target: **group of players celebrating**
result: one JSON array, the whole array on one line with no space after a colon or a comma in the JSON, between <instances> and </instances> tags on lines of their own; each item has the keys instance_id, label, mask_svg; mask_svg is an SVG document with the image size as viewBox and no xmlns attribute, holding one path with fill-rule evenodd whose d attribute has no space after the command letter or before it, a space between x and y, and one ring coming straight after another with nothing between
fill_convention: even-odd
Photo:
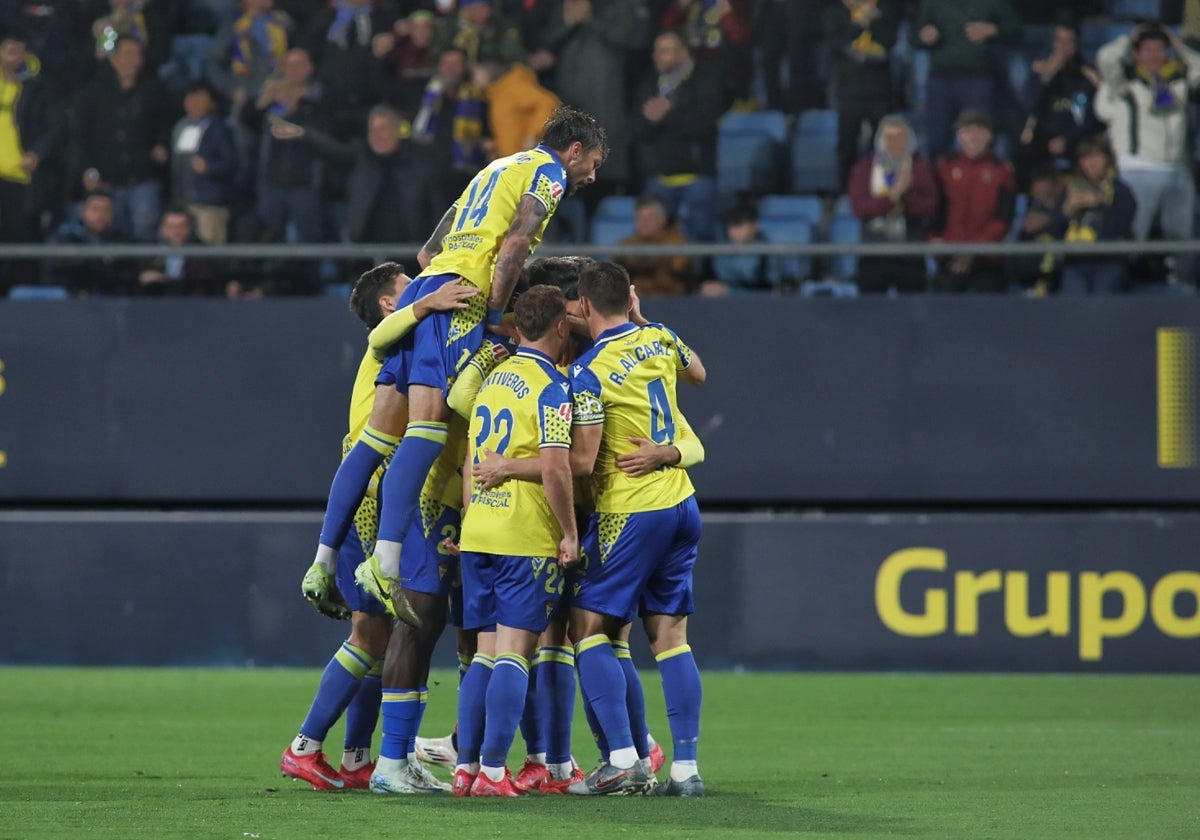
<instances>
[{"instance_id":1,"label":"group of players celebrating","mask_svg":"<svg viewBox=\"0 0 1200 840\"><path fill-rule=\"evenodd\" d=\"M378 266L358 279L350 307L372 329L354 389L343 461L333 481L315 562L303 578L302 591L321 613L351 620L351 635L327 665L306 720L281 759L281 771L323 790L367 788L380 793L515 797L526 793L704 795L696 762L702 681L686 637L701 520L686 467L703 460L703 448L677 407L676 383L703 383L704 365L671 329L643 319L626 271L618 265L578 257L527 261L562 198L593 182L607 152L604 130L588 115L563 106L546 124L540 146L485 166L445 214L418 256L421 273L411 281L394 262ZM460 684L456 735L446 739L418 739L431 656L448 618L459 627ZM656 776L664 756L646 728L643 690L628 648L632 622L640 616L661 674L673 746L670 775L660 784ZM577 677L602 761L585 775L572 758L570 739ZM325 758L322 741L341 714L346 716L345 753L337 770ZM527 743L527 762L514 779L505 762L519 727ZM453 784L442 783L420 758L454 767ZM380 757L370 760L371 736L382 713Z\"/></svg>"}]
</instances>

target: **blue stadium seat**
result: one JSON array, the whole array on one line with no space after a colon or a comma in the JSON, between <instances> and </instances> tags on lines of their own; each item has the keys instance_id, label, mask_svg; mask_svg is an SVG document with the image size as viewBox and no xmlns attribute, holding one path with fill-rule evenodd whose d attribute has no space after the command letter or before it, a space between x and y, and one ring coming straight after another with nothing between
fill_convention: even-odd
<instances>
[{"instance_id":1,"label":"blue stadium seat","mask_svg":"<svg viewBox=\"0 0 1200 840\"><path fill-rule=\"evenodd\" d=\"M591 239L592 243L600 245L611 245L619 243L623 239L632 236L634 232L634 220L632 214L626 218L603 218L598 216L592 220Z\"/></svg>"},{"instance_id":2,"label":"blue stadium seat","mask_svg":"<svg viewBox=\"0 0 1200 840\"><path fill-rule=\"evenodd\" d=\"M805 219L798 217L788 218L772 217L764 218L760 216L759 226L760 230L767 241L774 244L810 244L813 240L813 226ZM778 261L781 278L787 283L797 283L809 278L812 272L812 262L809 256L788 255L779 257Z\"/></svg>"},{"instance_id":3,"label":"blue stadium seat","mask_svg":"<svg viewBox=\"0 0 1200 840\"><path fill-rule=\"evenodd\" d=\"M861 228L859 220L852 216L835 216L832 220L830 226L830 242L844 244L857 244L861 242ZM832 258L830 262L831 273L837 277L844 279L852 279L856 276L857 268L857 257L851 254L840 254Z\"/></svg>"},{"instance_id":4,"label":"blue stadium seat","mask_svg":"<svg viewBox=\"0 0 1200 840\"><path fill-rule=\"evenodd\" d=\"M720 119L720 129L731 132L764 134L779 143L785 143L788 135L788 119L786 114L777 110L761 110L757 111L729 111Z\"/></svg>"},{"instance_id":5,"label":"blue stadium seat","mask_svg":"<svg viewBox=\"0 0 1200 840\"><path fill-rule=\"evenodd\" d=\"M58 285L47 285L20 284L10 287L8 294L8 299L13 300L64 300L69 298L69 293L66 287Z\"/></svg>"},{"instance_id":6,"label":"blue stadium seat","mask_svg":"<svg viewBox=\"0 0 1200 840\"><path fill-rule=\"evenodd\" d=\"M782 160L781 145L764 134L753 132L729 131L722 129L718 132L717 149L717 186L720 193L727 195L743 192L758 194L776 189Z\"/></svg>"},{"instance_id":7,"label":"blue stadium seat","mask_svg":"<svg viewBox=\"0 0 1200 840\"><path fill-rule=\"evenodd\" d=\"M632 219L635 213L636 198L632 196L612 195L603 198L598 202L594 214L596 219Z\"/></svg>"},{"instance_id":8,"label":"blue stadium seat","mask_svg":"<svg viewBox=\"0 0 1200 840\"><path fill-rule=\"evenodd\" d=\"M791 181L792 191L798 193L833 193L839 191L836 145L836 137L798 133L792 138L791 149Z\"/></svg>"},{"instance_id":9,"label":"blue stadium seat","mask_svg":"<svg viewBox=\"0 0 1200 840\"><path fill-rule=\"evenodd\" d=\"M353 288L351 283L343 282L325 284L322 288L322 293L324 297L332 298L340 300L349 300Z\"/></svg>"},{"instance_id":10,"label":"blue stadium seat","mask_svg":"<svg viewBox=\"0 0 1200 840\"><path fill-rule=\"evenodd\" d=\"M1016 196L1014 202L1014 212L1012 225L1006 237L1006 241L1011 242L1016 242L1022 225L1028 212L1028 208L1029 200L1027 195L1022 193Z\"/></svg>"},{"instance_id":11,"label":"blue stadium seat","mask_svg":"<svg viewBox=\"0 0 1200 840\"><path fill-rule=\"evenodd\" d=\"M833 216L854 216L852 209L849 196L846 194L841 194L836 201L833 210Z\"/></svg>"},{"instance_id":12,"label":"blue stadium seat","mask_svg":"<svg viewBox=\"0 0 1200 840\"><path fill-rule=\"evenodd\" d=\"M930 60L929 51L922 49L915 49L912 53L910 72L910 107L919 112L924 111L929 73L930 73Z\"/></svg>"},{"instance_id":13,"label":"blue stadium seat","mask_svg":"<svg viewBox=\"0 0 1200 840\"><path fill-rule=\"evenodd\" d=\"M820 229L823 219L823 208L821 198L815 195L766 195L759 200L758 211L760 218L781 219L802 219L808 221L813 229Z\"/></svg>"},{"instance_id":14,"label":"blue stadium seat","mask_svg":"<svg viewBox=\"0 0 1200 840\"><path fill-rule=\"evenodd\" d=\"M830 109L810 109L802 112L799 118L796 128L796 133L800 135L816 135L836 139L838 126L837 121L837 111Z\"/></svg>"},{"instance_id":15,"label":"blue stadium seat","mask_svg":"<svg viewBox=\"0 0 1200 840\"><path fill-rule=\"evenodd\" d=\"M1109 0L1109 13L1112 18L1118 20L1147 20L1158 21L1161 16L1160 0Z\"/></svg>"},{"instance_id":16,"label":"blue stadium seat","mask_svg":"<svg viewBox=\"0 0 1200 840\"><path fill-rule=\"evenodd\" d=\"M1094 65L1098 49L1123 34L1127 34L1131 28L1128 24L1085 24L1080 26L1080 50L1084 60L1090 64Z\"/></svg>"}]
</instances>

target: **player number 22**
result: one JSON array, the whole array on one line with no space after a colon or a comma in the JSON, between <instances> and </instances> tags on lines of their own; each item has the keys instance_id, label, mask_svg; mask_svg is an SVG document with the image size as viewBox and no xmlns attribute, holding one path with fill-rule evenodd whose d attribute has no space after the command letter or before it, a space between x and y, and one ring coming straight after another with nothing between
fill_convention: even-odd
<instances>
[{"instance_id":1,"label":"player number 22","mask_svg":"<svg viewBox=\"0 0 1200 840\"><path fill-rule=\"evenodd\" d=\"M476 416L480 421L480 429L475 441L476 452L482 449L491 436L500 436L498 444L491 448L499 454L504 454L510 441L513 427L513 415L508 408L501 409L493 417L488 407L480 404L476 409Z\"/></svg>"},{"instance_id":2,"label":"player number 22","mask_svg":"<svg viewBox=\"0 0 1200 840\"><path fill-rule=\"evenodd\" d=\"M670 402L667 395L665 384L661 378L656 378L648 383L647 387L650 410L650 428L652 441L657 444L664 444L673 442L675 434L675 425Z\"/></svg>"}]
</instances>

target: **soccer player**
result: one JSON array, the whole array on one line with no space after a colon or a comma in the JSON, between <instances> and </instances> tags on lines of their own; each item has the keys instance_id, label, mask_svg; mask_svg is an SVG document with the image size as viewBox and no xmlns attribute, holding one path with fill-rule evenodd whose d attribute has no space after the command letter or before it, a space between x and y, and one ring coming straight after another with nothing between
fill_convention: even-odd
<instances>
[{"instance_id":1,"label":"soccer player","mask_svg":"<svg viewBox=\"0 0 1200 840\"><path fill-rule=\"evenodd\" d=\"M592 182L607 152L605 132L590 116L565 107L558 109L545 126L542 143L533 150L492 162L474 178L457 202L445 214L419 257L424 269L410 295L422 295L446 283L460 280L482 291L465 312L425 320L400 346L400 351L385 364L380 378L393 380L409 413L409 423L384 481L383 508L376 547L359 580L371 579L403 619L419 625L422 612L399 581L401 544L416 511L420 487L446 441L449 412L446 395L452 379L481 344L485 322L495 322L506 307L525 262L542 235L561 198Z\"/></svg>"},{"instance_id":2,"label":"soccer player","mask_svg":"<svg viewBox=\"0 0 1200 840\"><path fill-rule=\"evenodd\" d=\"M283 774L307 781L317 790L331 790L366 787L374 765L370 760L370 742L379 712L381 661L392 625L384 609L354 583L353 573L374 540L377 523L376 475L351 524L355 538L343 544L334 570L314 562L302 581L302 593L322 615L351 621L351 634L326 667L312 705L299 733L280 759ZM471 287L449 284L398 311L397 302L410 281L402 265L389 261L361 274L351 295L350 308L371 331L368 348L359 367L350 403L349 430L343 445L344 452L364 428L371 405L374 380L382 363L382 348L398 339L432 311L466 308L466 300L478 293ZM339 771L331 768L321 748L329 729L344 712L347 717L345 749Z\"/></svg>"},{"instance_id":3,"label":"soccer player","mask_svg":"<svg viewBox=\"0 0 1200 840\"><path fill-rule=\"evenodd\" d=\"M559 603L563 585L562 571L579 561L579 537L575 516L570 458L572 405L569 381L555 366L569 338L565 296L554 286L535 286L520 296L514 309L521 344L515 355L501 364L486 378L474 404L470 438L472 459L486 449L511 457L540 455L540 482L514 480L488 491L474 484L463 522L461 549L469 558L463 566L466 603L490 597L496 626L494 663L485 698L485 721L480 767L470 785L470 796L518 797L505 763L527 700L530 665L539 637ZM464 791L471 768L459 767L454 784L456 791ZM569 780L574 769L567 761L562 780Z\"/></svg>"},{"instance_id":4,"label":"soccer player","mask_svg":"<svg viewBox=\"0 0 1200 840\"><path fill-rule=\"evenodd\" d=\"M582 312L596 344L571 367L576 412L571 459L575 474L592 474L596 497L596 519L585 538L582 566L572 592L571 625L580 683L607 741L609 759L569 791L580 795L643 791L650 783L636 747L628 709L626 677L613 642L639 613L661 673L674 749L669 781L652 789L655 795L700 796L705 792L696 762L701 696L700 676L687 641L687 617L692 611L692 575L700 533L700 521L693 488L684 468L665 466L634 476L618 467L618 459L642 448L639 442L676 443L676 380L699 384L707 376L700 360L671 330L656 324L639 327L628 319L631 303L628 274L614 263L598 263L583 270L579 286Z\"/></svg>"}]
</instances>

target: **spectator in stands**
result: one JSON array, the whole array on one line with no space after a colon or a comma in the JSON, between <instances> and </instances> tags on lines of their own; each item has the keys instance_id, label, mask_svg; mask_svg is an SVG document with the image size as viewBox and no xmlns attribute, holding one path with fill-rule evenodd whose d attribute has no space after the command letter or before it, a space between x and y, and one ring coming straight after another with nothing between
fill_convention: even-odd
<instances>
[{"instance_id":1,"label":"spectator in stands","mask_svg":"<svg viewBox=\"0 0 1200 840\"><path fill-rule=\"evenodd\" d=\"M513 19L520 33L526 63L535 71L543 84L550 85L557 58L546 37L546 31L552 20L564 14L566 3L591 5L592 0L511 0L500 9ZM630 21L635 26L637 21ZM606 124L598 119L601 124Z\"/></svg>"},{"instance_id":2,"label":"spectator in stands","mask_svg":"<svg viewBox=\"0 0 1200 840\"><path fill-rule=\"evenodd\" d=\"M935 160L951 147L956 116L966 108L994 115L997 96L995 66L998 59L992 44L1014 38L1020 31L1020 22L1007 0L921 0L913 30L915 46L930 52L930 70L925 102L925 141L930 159Z\"/></svg>"},{"instance_id":3,"label":"spectator in stands","mask_svg":"<svg viewBox=\"0 0 1200 840\"><path fill-rule=\"evenodd\" d=\"M719 74L713 65L693 61L688 48L677 32L664 32L655 39L653 55L656 72L644 81L638 98L640 116L635 134L637 152L646 181L645 190L660 197L669 215L676 218L689 241L710 242L715 236L715 209L718 205L715 179L717 123L728 104Z\"/></svg>"},{"instance_id":4,"label":"spectator in stands","mask_svg":"<svg viewBox=\"0 0 1200 840\"><path fill-rule=\"evenodd\" d=\"M237 166L237 154L232 133L223 116L219 113L215 94L207 82L196 82L189 86L183 101L185 115L174 127L171 142L171 194L173 203L185 207L195 220L196 231L201 241L210 244L224 244L227 239L230 202L233 196L233 181Z\"/></svg>"},{"instance_id":5,"label":"spectator in stands","mask_svg":"<svg viewBox=\"0 0 1200 840\"><path fill-rule=\"evenodd\" d=\"M1106 242L1132 239L1137 203L1131 190L1118 176L1116 157L1107 138L1101 135L1081 140L1077 148L1077 164L1068 181L1056 232L1059 238L1072 243ZM1124 255L1086 256L1068 255L1063 260L1061 274L1061 289L1063 294L1100 294L1121 292L1127 290L1129 278L1129 261Z\"/></svg>"},{"instance_id":6,"label":"spectator in stands","mask_svg":"<svg viewBox=\"0 0 1200 840\"><path fill-rule=\"evenodd\" d=\"M128 278L127 267L111 256L83 259L52 258L45 263L45 277L48 282L66 287L72 294L95 295L99 294L114 295L125 292ZM64 245L103 246L119 243L121 239L114 227L114 211L112 197L103 191L94 191L87 194L80 205L77 216L66 220L48 238L49 244Z\"/></svg>"},{"instance_id":7,"label":"spectator in stands","mask_svg":"<svg viewBox=\"0 0 1200 840\"><path fill-rule=\"evenodd\" d=\"M864 122L869 136L875 136L880 120L893 109L893 92L890 53L896 42L903 11L897 0L850 0L827 6L823 19L824 39L833 55L833 81L837 100L839 183L845 190L851 169L859 158Z\"/></svg>"},{"instance_id":8,"label":"spectator in stands","mask_svg":"<svg viewBox=\"0 0 1200 840\"><path fill-rule=\"evenodd\" d=\"M262 90L265 82L278 71L290 43L293 39L291 19L285 13L274 9L274 0L242 0L243 15L223 25L214 38L206 69L206 77L218 94L231 103L231 112L238 114L245 102L254 99Z\"/></svg>"},{"instance_id":9,"label":"spectator in stands","mask_svg":"<svg viewBox=\"0 0 1200 840\"><path fill-rule=\"evenodd\" d=\"M1079 52L1077 27L1066 23L1055 25L1052 48L1049 56L1032 62L1031 71L1022 96L1022 105L1028 116L1020 138L1021 144L1016 158L1018 174L1023 180L1028 170L1043 161L1052 161L1060 171L1068 171L1074 158L1075 146L1080 140L1103 129L1092 108L1099 77L1095 70L1085 64Z\"/></svg>"},{"instance_id":10,"label":"spectator in stands","mask_svg":"<svg viewBox=\"0 0 1200 840\"><path fill-rule=\"evenodd\" d=\"M412 123L412 140L421 148L433 175L438 205L444 209L459 198L462 191L484 163L484 137L486 110L484 95L467 77L467 54L456 46L443 51L438 60L438 71L427 87L419 109Z\"/></svg>"},{"instance_id":11,"label":"spectator in stands","mask_svg":"<svg viewBox=\"0 0 1200 840\"><path fill-rule=\"evenodd\" d=\"M755 252L756 247L767 242L759 227L759 215L756 207L749 203L740 203L733 206L725 215L725 230L728 243L747 246L747 252L714 256L711 261L713 278L703 282L699 290L701 295L712 297L746 293L767 293L779 289L781 278L778 257Z\"/></svg>"},{"instance_id":12,"label":"spectator in stands","mask_svg":"<svg viewBox=\"0 0 1200 840\"><path fill-rule=\"evenodd\" d=\"M606 129L610 150L604 165L602 178L580 196L583 201L592 206L605 196L626 187L632 175L630 148L633 119L627 98L627 54L643 43L639 25L635 0L565 0L547 21L543 35L545 43L556 54L556 64L551 89L564 100L592 115Z\"/></svg>"},{"instance_id":13,"label":"spectator in stands","mask_svg":"<svg viewBox=\"0 0 1200 840\"><path fill-rule=\"evenodd\" d=\"M373 50L383 63L387 77L385 100L402 114L411 117L419 106L425 88L435 74L437 54L432 47L436 32L436 19L431 11L417 10L405 18L396 22L391 33L378 34L373 43Z\"/></svg>"},{"instance_id":14,"label":"spectator in stands","mask_svg":"<svg viewBox=\"0 0 1200 840\"><path fill-rule=\"evenodd\" d=\"M901 115L889 115L882 119L875 138L874 151L857 162L850 177L848 190L852 212L861 221L863 242L900 243L922 241L936 220L939 201L938 189L931 166L917 153L916 139L911 127ZM863 257L859 259L857 283L863 293L885 293L891 287L903 293L924 291L927 283L924 257Z\"/></svg>"},{"instance_id":15,"label":"spectator in stands","mask_svg":"<svg viewBox=\"0 0 1200 840\"><path fill-rule=\"evenodd\" d=\"M253 129L259 138L256 213L267 228L270 241L284 242L290 224L298 242L305 243L321 242L323 238L319 196L324 159L311 144L290 142L288 138L275 137L276 132L289 133L279 125L287 121L324 131L320 86L312 81L313 67L306 50L294 47L284 56L281 76L268 82L258 97L242 108L242 121Z\"/></svg>"},{"instance_id":16,"label":"spectator in stands","mask_svg":"<svg viewBox=\"0 0 1200 840\"><path fill-rule=\"evenodd\" d=\"M686 294L692 290L693 274L692 259L686 256L625 256L615 260L625 267L641 297ZM681 245L689 242L676 225L671 224L664 202L656 195L647 193L638 198L635 205L635 233L621 241L621 245Z\"/></svg>"},{"instance_id":17,"label":"spectator in stands","mask_svg":"<svg viewBox=\"0 0 1200 840\"><path fill-rule=\"evenodd\" d=\"M969 110L961 113L957 122L957 135L961 150L957 155L939 160L936 171L944 198L944 221L942 229L935 241L975 243L1000 242L1004 240L1012 222L1016 191L1014 174L1010 164L995 157L991 149L992 125L990 116L983 111ZM1002 260L991 256L956 255L941 261L933 285L935 292L1003 292L1006 286Z\"/></svg>"},{"instance_id":18,"label":"spectator in stands","mask_svg":"<svg viewBox=\"0 0 1200 840\"><path fill-rule=\"evenodd\" d=\"M391 32L396 16L375 0L337 0L328 8L312 16L302 43L317 67L316 76L322 87L331 118L330 130L337 139L343 141L359 136L370 108L382 101L385 86L382 62L375 55L372 44L375 35Z\"/></svg>"},{"instance_id":19,"label":"spectator in stands","mask_svg":"<svg viewBox=\"0 0 1200 840\"><path fill-rule=\"evenodd\" d=\"M91 0L88 9L96 16L92 25L96 59L105 59L115 47L119 38L126 37L139 42L143 48L143 59L147 69L154 73L170 56L172 34L178 29L180 4L162 1L152 2L146 0Z\"/></svg>"},{"instance_id":20,"label":"spectator in stands","mask_svg":"<svg viewBox=\"0 0 1200 840\"><path fill-rule=\"evenodd\" d=\"M457 16L445 27L438 31L434 46L435 52L440 53L454 47L464 52L469 68L482 61L496 61L506 65L524 60L525 55L520 32L513 21L495 12L492 0L459 0Z\"/></svg>"},{"instance_id":21,"label":"spectator in stands","mask_svg":"<svg viewBox=\"0 0 1200 840\"><path fill-rule=\"evenodd\" d=\"M1118 168L1136 199L1137 209L1133 222L1133 236L1141 242L1148 238L1156 220L1165 238L1183 240L1192 238L1195 192L1190 156L1187 104L1190 92L1200 86L1200 54L1185 46L1171 31L1156 24L1145 24L1103 46L1096 55L1101 81L1095 100L1096 115L1107 123L1109 136L1117 155ZM1191 256L1176 257L1177 276L1188 283L1194 282Z\"/></svg>"},{"instance_id":22,"label":"spectator in stands","mask_svg":"<svg viewBox=\"0 0 1200 840\"><path fill-rule=\"evenodd\" d=\"M421 240L448 206L435 204L428 161L414 146L413 140L402 138L402 122L398 113L389 106L379 105L372 109L367 120L367 134L365 143L359 140L344 145L325 133L308 126L283 123L275 136L308 142L323 155L348 162L352 167L347 187L348 200L346 230L348 238L355 242L413 243Z\"/></svg>"},{"instance_id":23,"label":"spectator in stands","mask_svg":"<svg viewBox=\"0 0 1200 840\"><path fill-rule=\"evenodd\" d=\"M142 264L137 275L136 294L159 296L168 295L221 296L225 293L223 277L217 262L210 258L166 254L157 256ZM163 246L176 247L201 244L194 234L192 219L186 208L174 205L165 210L159 225L157 242Z\"/></svg>"},{"instance_id":24,"label":"spectator in stands","mask_svg":"<svg viewBox=\"0 0 1200 840\"><path fill-rule=\"evenodd\" d=\"M519 63L506 67L496 62L487 61L476 66L473 73L473 84L484 94L491 137L491 152L493 157L503 157L533 148L538 144L545 123L560 103L558 97L539 84L535 73L526 65Z\"/></svg>"},{"instance_id":25,"label":"spectator in stands","mask_svg":"<svg viewBox=\"0 0 1200 840\"><path fill-rule=\"evenodd\" d=\"M77 0L42 0L38 3L13 2L0 4L0 30L16 29L24 34L27 50L41 59L41 73L59 89L79 83L86 76L92 62L87 37L87 21L80 21L81 10Z\"/></svg>"},{"instance_id":26,"label":"spectator in stands","mask_svg":"<svg viewBox=\"0 0 1200 840\"><path fill-rule=\"evenodd\" d=\"M40 77L38 61L26 53L24 35L14 28L0 33L0 243L32 242L41 239L40 218L58 184L54 182L54 161L64 140L64 123L53 92ZM0 269L0 288L14 279L10 273L19 269L12 263Z\"/></svg>"},{"instance_id":27,"label":"spectator in stands","mask_svg":"<svg viewBox=\"0 0 1200 840\"><path fill-rule=\"evenodd\" d=\"M719 67L724 80L727 98L731 101L748 96L753 63L750 50L751 4L748 0L672 0L665 4L659 22L659 31L675 30L680 33L695 60L714 63Z\"/></svg>"},{"instance_id":28,"label":"spectator in stands","mask_svg":"<svg viewBox=\"0 0 1200 840\"><path fill-rule=\"evenodd\" d=\"M825 0L758 0L752 20L752 40L761 50L766 106L771 109L797 114L804 110L822 107L825 100L824 83L818 70L821 29L813 23L820 20L826 4Z\"/></svg>"},{"instance_id":29,"label":"spectator in stands","mask_svg":"<svg viewBox=\"0 0 1200 840\"><path fill-rule=\"evenodd\" d=\"M1066 195L1065 179L1053 162L1047 160L1034 165L1028 173L1027 207L1017 237L1018 242L1051 242L1060 240L1065 226L1062 215L1063 202ZM1060 282L1060 260L1053 254L1009 257L1008 264L1016 284L1030 295L1041 297L1058 290Z\"/></svg>"},{"instance_id":30,"label":"spectator in stands","mask_svg":"<svg viewBox=\"0 0 1200 840\"><path fill-rule=\"evenodd\" d=\"M162 166L167 162L170 131L170 112L165 92L156 75L144 69L142 44L132 36L120 36L113 46L105 66L100 67L91 81L80 90L75 102L73 138L75 145L74 159L85 191L104 189L113 195L117 231L125 238L144 242L153 240L162 205Z\"/></svg>"}]
</instances>

